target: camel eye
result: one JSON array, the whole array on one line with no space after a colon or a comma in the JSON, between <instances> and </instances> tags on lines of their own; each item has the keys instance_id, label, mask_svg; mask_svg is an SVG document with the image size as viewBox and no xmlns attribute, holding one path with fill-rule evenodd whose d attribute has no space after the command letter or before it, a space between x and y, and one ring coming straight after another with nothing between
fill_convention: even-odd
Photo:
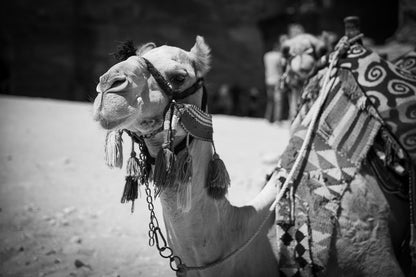
<instances>
[{"instance_id":1,"label":"camel eye","mask_svg":"<svg viewBox=\"0 0 416 277\"><path fill-rule=\"evenodd\" d=\"M183 84L186 78L186 76L181 74L175 74L177 75L173 75L170 79L170 80L174 86L175 85L178 86Z\"/></svg>"}]
</instances>

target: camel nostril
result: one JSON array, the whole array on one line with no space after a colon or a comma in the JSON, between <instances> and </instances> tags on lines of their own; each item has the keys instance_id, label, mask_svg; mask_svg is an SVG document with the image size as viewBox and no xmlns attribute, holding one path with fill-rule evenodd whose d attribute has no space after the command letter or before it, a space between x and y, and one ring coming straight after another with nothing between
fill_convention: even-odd
<instances>
[{"instance_id":1,"label":"camel nostril","mask_svg":"<svg viewBox=\"0 0 416 277\"><path fill-rule=\"evenodd\" d=\"M123 84L125 81L125 77L124 80L116 80L111 84L110 88L114 88L119 86Z\"/></svg>"},{"instance_id":2,"label":"camel nostril","mask_svg":"<svg viewBox=\"0 0 416 277\"><path fill-rule=\"evenodd\" d=\"M105 92L109 90L109 89L116 88L126 83L127 79L126 76L122 75L116 75L110 76L106 74L101 77L100 78L100 87L102 92Z\"/></svg>"}]
</instances>

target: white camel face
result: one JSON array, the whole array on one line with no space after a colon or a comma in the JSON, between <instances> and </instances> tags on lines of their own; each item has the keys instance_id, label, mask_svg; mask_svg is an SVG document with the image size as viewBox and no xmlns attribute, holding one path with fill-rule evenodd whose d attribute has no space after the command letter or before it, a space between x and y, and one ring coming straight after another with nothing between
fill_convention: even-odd
<instances>
[{"instance_id":1,"label":"white camel face","mask_svg":"<svg viewBox=\"0 0 416 277\"><path fill-rule=\"evenodd\" d=\"M203 76L209 69L209 49L202 37L198 37L194 47L188 52L176 47L164 46L148 49L144 53L138 49L138 55L132 56L110 68L100 79L97 89L98 94L94 102L93 117L105 129L126 129L143 134L149 134L163 126L163 113L169 102L168 96L163 92L155 80L150 74L142 57L150 61L169 83L173 89L181 91L193 85L197 78ZM197 96L189 96L187 103L196 104Z\"/></svg>"},{"instance_id":2,"label":"white camel face","mask_svg":"<svg viewBox=\"0 0 416 277\"><path fill-rule=\"evenodd\" d=\"M314 71L319 59L323 52L325 46L324 43L319 40L315 37L311 35L307 34L300 34L300 35L285 41L282 46L282 51L287 58L288 62L287 78L286 80L287 84L291 87L297 88L300 86L302 86L305 81Z\"/></svg>"}]
</instances>

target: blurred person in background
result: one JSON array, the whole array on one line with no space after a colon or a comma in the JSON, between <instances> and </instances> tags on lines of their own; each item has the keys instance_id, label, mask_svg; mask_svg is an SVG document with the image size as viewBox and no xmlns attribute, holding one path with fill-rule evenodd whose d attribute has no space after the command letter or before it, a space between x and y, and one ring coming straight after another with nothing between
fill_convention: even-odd
<instances>
[{"instance_id":1,"label":"blurred person in background","mask_svg":"<svg viewBox=\"0 0 416 277\"><path fill-rule=\"evenodd\" d=\"M213 101L214 101L213 108L213 112L220 114L224 114L229 115L233 113L234 107L233 99L231 93L230 89L230 85L226 84L222 84L215 95Z\"/></svg>"},{"instance_id":2,"label":"blurred person in background","mask_svg":"<svg viewBox=\"0 0 416 277\"><path fill-rule=\"evenodd\" d=\"M267 99L266 109L265 114L265 118L271 123L282 120L287 119L288 102L287 95L282 89L280 82L281 78L283 74L285 61L281 51L281 46L283 42L287 39L287 35L281 35L278 41L274 47L272 51L266 52L264 56L265 74L265 79Z\"/></svg>"}]
</instances>

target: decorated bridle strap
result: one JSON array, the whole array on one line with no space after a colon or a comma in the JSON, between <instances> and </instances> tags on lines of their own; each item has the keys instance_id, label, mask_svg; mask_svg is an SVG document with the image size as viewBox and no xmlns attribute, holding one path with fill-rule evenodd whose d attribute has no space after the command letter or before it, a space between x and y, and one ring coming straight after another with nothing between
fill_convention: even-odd
<instances>
[{"instance_id":1,"label":"decorated bridle strap","mask_svg":"<svg viewBox=\"0 0 416 277\"><path fill-rule=\"evenodd\" d=\"M195 105L187 104L176 104L179 111L180 117L180 123L183 129L192 136L200 140L212 142L213 140L213 134L212 115L209 114L203 111Z\"/></svg>"},{"instance_id":2,"label":"decorated bridle strap","mask_svg":"<svg viewBox=\"0 0 416 277\"><path fill-rule=\"evenodd\" d=\"M147 68L149 72L153 77L156 81L165 94L167 94L169 98L173 99L174 100L180 100L185 98L193 94L197 91L202 87L204 82L203 78L198 78L196 82L190 87L186 89L183 91L177 91L173 89L169 83L163 76L154 66L151 62L146 59L142 57L146 64Z\"/></svg>"},{"instance_id":3,"label":"decorated bridle strap","mask_svg":"<svg viewBox=\"0 0 416 277\"><path fill-rule=\"evenodd\" d=\"M149 72L154 78L160 87L163 91L165 93L171 98L173 98L174 92L174 91L171 87L167 81L162 75L154 66L153 64L146 59L142 57L142 58L145 62L148 70Z\"/></svg>"}]
</instances>

